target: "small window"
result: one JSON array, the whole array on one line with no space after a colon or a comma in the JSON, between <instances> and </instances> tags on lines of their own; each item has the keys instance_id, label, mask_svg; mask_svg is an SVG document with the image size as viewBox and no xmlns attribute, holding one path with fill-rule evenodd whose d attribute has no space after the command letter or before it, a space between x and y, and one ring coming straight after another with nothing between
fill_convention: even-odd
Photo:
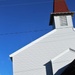
<instances>
[{"instance_id":1,"label":"small window","mask_svg":"<svg viewBox=\"0 0 75 75\"><path fill-rule=\"evenodd\" d=\"M67 17L65 16L60 16L60 20L61 26L67 26L68 25L67 22Z\"/></svg>"}]
</instances>

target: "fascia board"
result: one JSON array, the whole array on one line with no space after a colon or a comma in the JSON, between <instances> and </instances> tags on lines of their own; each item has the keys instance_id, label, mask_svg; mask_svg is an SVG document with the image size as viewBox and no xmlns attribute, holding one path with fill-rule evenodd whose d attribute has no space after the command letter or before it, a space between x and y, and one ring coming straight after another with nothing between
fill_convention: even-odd
<instances>
[{"instance_id":1,"label":"fascia board","mask_svg":"<svg viewBox=\"0 0 75 75\"><path fill-rule=\"evenodd\" d=\"M69 52L69 49L67 49L67 50L63 52L57 56L50 60L53 62L57 59L62 56L68 52Z\"/></svg>"},{"instance_id":2,"label":"fascia board","mask_svg":"<svg viewBox=\"0 0 75 75\"><path fill-rule=\"evenodd\" d=\"M71 48L70 48L66 50L57 56L52 59L51 58L51 62L55 62L54 61L62 56L68 52L71 51L75 52L75 50Z\"/></svg>"},{"instance_id":3,"label":"fascia board","mask_svg":"<svg viewBox=\"0 0 75 75\"><path fill-rule=\"evenodd\" d=\"M57 31L57 29L55 29L51 31L39 38L29 44L25 46L13 53L8 56L11 57L12 57L23 51L29 47L35 44L36 43L37 43L48 36L51 35Z\"/></svg>"}]
</instances>

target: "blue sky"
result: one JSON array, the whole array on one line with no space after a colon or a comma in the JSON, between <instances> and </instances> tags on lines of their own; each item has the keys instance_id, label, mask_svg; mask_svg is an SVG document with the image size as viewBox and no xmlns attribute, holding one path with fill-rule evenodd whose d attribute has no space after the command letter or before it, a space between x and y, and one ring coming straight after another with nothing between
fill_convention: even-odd
<instances>
[{"instance_id":1,"label":"blue sky","mask_svg":"<svg viewBox=\"0 0 75 75\"><path fill-rule=\"evenodd\" d=\"M33 41L38 38L45 34L53 29L53 27L51 26L49 26L49 20L51 11L52 13L53 7L53 0L0 0L0 75L13 75L12 70L12 63L9 57L10 54L16 51L22 47ZM75 0L66 0L66 2L69 8L69 10L74 11L75 11ZM75 24L75 16L74 14L73 20L74 26Z\"/></svg>"}]
</instances>

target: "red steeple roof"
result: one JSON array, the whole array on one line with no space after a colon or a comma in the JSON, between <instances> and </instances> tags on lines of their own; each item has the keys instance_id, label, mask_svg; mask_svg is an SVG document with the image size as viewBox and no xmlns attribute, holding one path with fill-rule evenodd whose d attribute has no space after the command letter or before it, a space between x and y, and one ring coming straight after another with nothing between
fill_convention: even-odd
<instances>
[{"instance_id":1,"label":"red steeple roof","mask_svg":"<svg viewBox=\"0 0 75 75\"><path fill-rule=\"evenodd\" d=\"M54 6L53 11L54 13L59 12L69 12L68 8L65 2L65 0L54 0Z\"/></svg>"},{"instance_id":2,"label":"red steeple roof","mask_svg":"<svg viewBox=\"0 0 75 75\"><path fill-rule=\"evenodd\" d=\"M67 6L65 0L54 0L53 7L53 13L51 13L51 16L49 25L52 25L54 22L54 18L53 20L54 15L73 15L74 13L69 11L68 7Z\"/></svg>"}]
</instances>

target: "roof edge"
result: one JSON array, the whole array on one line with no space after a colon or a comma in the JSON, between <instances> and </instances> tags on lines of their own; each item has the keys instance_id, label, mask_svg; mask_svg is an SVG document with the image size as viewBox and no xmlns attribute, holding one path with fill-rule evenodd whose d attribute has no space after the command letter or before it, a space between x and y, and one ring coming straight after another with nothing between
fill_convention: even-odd
<instances>
[{"instance_id":1,"label":"roof edge","mask_svg":"<svg viewBox=\"0 0 75 75\"><path fill-rule=\"evenodd\" d=\"M71 51L75 52L75 50L71 48L68 48L67 50L61 53L57 56L50 60L53 62L54 61L68 52Z\"/></svg>"},{"instance_id":2,"label":"roof edge","mask_svg":"<svg viewBox=\"0 0 75 75\"><path fill-rule=\"evenodd\" d=\"M57 15L73 15L75 12L55 12L53 13L50 14Z\"/></svg>"},{"instance_id":3,"label":"roof edge","mask_svg":"<svg viewBox=\"0 0 75 75\"><path fill-rule=\"evenodd\" d=\"M13 53L9 55L10 58L14 56L23 51L29 47L33 45L43 39L49 35L50 35L57 31L57 29L55 29L51 31L41 37L37 39L25 46Z\"/></svg>"}]
</instances>

